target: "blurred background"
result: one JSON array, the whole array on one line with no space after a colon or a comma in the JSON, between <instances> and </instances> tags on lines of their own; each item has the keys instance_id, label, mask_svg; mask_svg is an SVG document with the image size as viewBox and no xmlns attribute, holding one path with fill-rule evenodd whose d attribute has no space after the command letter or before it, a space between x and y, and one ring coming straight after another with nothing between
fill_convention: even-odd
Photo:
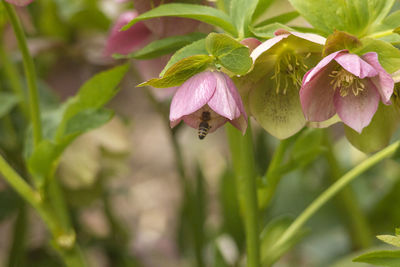
<instances>
[{"instance_id":1,"label":"blurred background","mask_svg":"<svg viewBox=\"0 0 400 267\"><path fill-rule=\"evenodd\" d=\"M225 133L222 128L201 141L197 138L197 131L184 125L173 130L169 128L168 107L173 91L166 89L136 88L137 84L158 75L170 56L164 58L144 61L131 60L132 65L122 84L122 89L107 107L116 111L116 116L104 126L80 137L64 153L57 173L71 213L79 242L91 266L101 267L112 266L244 266L244 231L236 197L236 190ZM76 93L81 85L96 73L123 62L107 56L106 45L113 25L121 13L134 9L132 1L94 0L35 0L33 4L17 10L28 36L29 48L34 56L40 84L41 104L44 112L51 110ZM313 217L299 242L277 262L275 266L369 266L361 263L351 263L351 259L365 247L381 246L375 234L393 234L395 227L400 225L400 165L393 161L385 161L366 173L352 184L350 202L355 202L367 220L363 241L356 238L357 229L346 201L341 198L334 199ZM288 167L269 206L262 213L262 226L271 238L263 238L263 248L266 254L274 233L278 234L317 196L335 180L325 158L322 156L324 131L305 129L293 138L291 154L285 157L296 158L295 166ZM0 179L0 266L63 266L48 240L50 236L37 214L20 199L4 181ZM11 27L3 20L1 32L0 90L9 90L13 81L25 87L19 51ZM348 170L367 156L351 147L343 135L342 125L337 124L330 128L330 135L335 141L334 148L342 170ZM279 141L253 123L257 169L262 177ZM20 114L13 108L9 116L17 134L9 134L7 119L2 118L0 130L0 146L2 151L24 150L16 144L25 137L18 127ZM293 10L287 1L277 0L264 16L273 16ZM13 246L15 238L24 238L25 246L17 257L18 261L10 264L10 257L15 257L16 250ZM11 78L3 57L8 58L16 68L15 77ZM206 25L198 25L200 31L206 33L211 30ZM307 148L295 142L299 138L307 141ZM297 18L293 23L302 25L306 22ZM149 38L157 39L162 35Z\"/></svg>"}]
</instances>

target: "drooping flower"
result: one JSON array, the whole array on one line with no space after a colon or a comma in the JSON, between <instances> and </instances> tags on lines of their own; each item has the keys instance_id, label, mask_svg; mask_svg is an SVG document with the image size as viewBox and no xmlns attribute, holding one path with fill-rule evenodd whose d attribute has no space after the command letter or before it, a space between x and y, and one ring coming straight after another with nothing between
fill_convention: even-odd
<instances>
[{"instance_id":1,"label":"drooping flower","mask_svg":"<svg viewBox=\"0 0 400 267\"><path fill-rule=\"evenodd\" d=\"M151 31L147 28L143 22L139 22L134 25L126 31L120 31L121 28L137 16L139 14L135 11L128 11L121 14L112 28L108 37L105 49L104 54L108 57L115 53L127 54L146 45L150 41L151 35Z\"/></svg>"},{"instance_id":2,"label":"drooping flower","mask_svg":"<svg viewBox=\"0 0 400 267\"><path fill-rule=\"evenodd\" d=\"M304 76L300 93L300 99L305 117L310 121L324 121L337 114L344 123L359 133L369 124L377 109L380 101L386 105L391 104L390 99L393 92L394 82L390 75L383 68L379 62L377 53L373 52L366 53L362 57L350 53L346 50L341 50L328 55Z\"/></svg>"},{"instance_id":3,"label":"drooping flower","mask_svg":"<svg viewBox=\"0 0 400 267\"><path fill-rule=\"evenodd\" d=\"M247 116L242 101L235 85L228 75L217 71L205 71L195 75L183 83L177 90L172 100L170 110L170 123L171 127L175 127L182 120L191 127L199 130L199 138L203 139L208 132L213 132L228 121L244 134L247 127Z\"/></svg>"},{"instance_id":4,"label":"drooping flower","mask_svg":"<svg viewBox=\"0 0 400 267\"><path fill-rule=\"evenodd\" d=\"M252 51L251 56L254 62L253 70L246 76L239 78L238 84L242 96L248 109L262 127L271 134L277 138L284 139L289 137L303 128L306 122L302 112L299 97L299 92L301 85L301 80L303 76L310 67L315 65L320 59L325 38L314 34L308 34L279 30L275 32L276 36L259 45Z\"/></svg>"},{"instance_id":5,"label":"drooping flower","mask_svg":"<svg viewBox=\"0 0 400 267\"><path fill-rule=\"evenodd\" d=\"M32 0L4 0L7 2L14 5L19 6L25 6L31 3L32 2L34 1Z\"/></svg>"}]
</instances>

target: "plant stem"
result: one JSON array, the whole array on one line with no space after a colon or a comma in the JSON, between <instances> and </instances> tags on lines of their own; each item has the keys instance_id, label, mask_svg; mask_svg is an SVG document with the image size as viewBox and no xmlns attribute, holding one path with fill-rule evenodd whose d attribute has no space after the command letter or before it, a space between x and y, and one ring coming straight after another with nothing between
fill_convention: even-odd
<instances>
[{"instance_id":1,"label":"plant stem","mask_svg":"<svg viewBox=\"0 0 400 267\"><path fill-rule=\"evenodd\" d=\"M262 210L267 207L275 193L278 184L282 176L280 172L279 174L277 171L281 165L285 155L285 152L290 143L290 139L284 139L286 140L281 140L276 150L275 151L270 163L269 164L267 171L265 175L266 186L266 192L262 195L262 199L260 201L260 206Z\"/></svg>"},{"instance_id":2,"label":"plant stem","mask_svg":"<svg viewBox=\"0 0 400 267\"><path fill-rule=\"evenodd\" d=\"M280 237L275 244L275 247L279 247L292 238L299 229L326 203L352 181L356 178L361 174L370 168L384 159L393 155L400 146L400 140L371 156L352 169L339 179L327 189L304 210L289 227Z\"/></svg>"},{"instance_id":3,"label":"plant stem","mask_svg":"<svg viewBox=\"0 0 400 267\"><path fill-rule=\"evenodd\" d=\"M23 266L25 265L24 261L25 259L24 255L26 243L27 223L27 212L26 203L20 200L18 214L14 224L13 235L13 239L11 247L9 254L7 266L11 267L18 266Z\"/></svg>"},{"instance_id":4,"label":"plant stem","mask_svg":"<svg viewBox=\"0 0 400 267\"><path fill-rule=\"evenodd\" d=\"M394 33L393 30L385 30L387 31L383 31L371 34L367 36L367 37L376 39L387 36Z\"/></svg>"},{"instance_id":5,"label":"plant stem","mask_svg":"<svg viewBox=\"0 0 400 267\"><path fill-rule=\"evenodd\" d=\"M367 248L373 243L371 238L373 235L367 220L351 187L345 187L338 195L338 201L340 201L340 205L345 214L345 217L348 221L349 228L353 241L354 249ZM333 149L332 144L326 135L325 142L327 149L325 156L328 162L330 169L331 177L333 181L337 181L341 177L342 173L340 166Z\"/></svg>"},{"instance_id":6,"label":"plant stem","mask_svg":"<svg viewBox=\"0 0 400 267\"><path fill-rule=\"evenodd\" d=\"M255 164L250 123L246 133L243 137L240 132L229 124L226 127L231 153L234 168L236 177L236 182L239 196L238 196L242 211L244 212L244 218L246 234L247 258L247 267L260 267L260 251L258 211Z\"/></svg>"},{"instance_id":7,"label":"plant stem","mask_svg":"<svg viewBox=\"0 0 400 267\"><path fill-rule=\"evenodd\" d=\"M36 147L42 138L42 130L40 117L39 100L35 68L33 61L28 49L26 40L24 32L22 26L18 17L12 5L2 1L4 5L6 11L8 15L16 37L18 42L19 47L22 55L25 74L27 81L29 92L30 115L33 127L34 146Z\"/></svg>"}]
</instances>

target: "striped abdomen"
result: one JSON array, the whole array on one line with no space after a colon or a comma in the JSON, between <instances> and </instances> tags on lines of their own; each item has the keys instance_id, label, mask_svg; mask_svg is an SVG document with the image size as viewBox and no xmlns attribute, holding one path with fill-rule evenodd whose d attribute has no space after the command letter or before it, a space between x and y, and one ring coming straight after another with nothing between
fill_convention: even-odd
<instances>
[{"instance_id":1,"label":"striped abdomen","mask_svg":"<svg viewBox=\"0 0 400 267\"><path fill-rule=\"evenodd\" d=\"M209 124L207 122L203 121L201 122L200 122L198 130L198 136L200 140L201 138L201 140L205 138L208 133L208 132L210 128Z\"/></svg>"}]
</instances>

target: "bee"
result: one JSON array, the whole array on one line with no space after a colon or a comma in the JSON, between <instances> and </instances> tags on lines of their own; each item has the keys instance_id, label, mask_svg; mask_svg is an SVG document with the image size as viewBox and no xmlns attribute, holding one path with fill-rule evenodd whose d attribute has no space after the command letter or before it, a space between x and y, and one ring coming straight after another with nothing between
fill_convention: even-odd
<instances>
[{"instance_id":1,"label":"bee","mask_svg":"<svg viewBox=\"0 0 400 267\"><path fill-rule=\"evenodd\" d=\"M202 112L200 119L201 120L199 124L198 131L198 136L200 140L204 139L208 133L208 132L211 127L208 122L209 121L211 120L211 116L210 112L206 111Z\"/></svg>"}]
</instances>

